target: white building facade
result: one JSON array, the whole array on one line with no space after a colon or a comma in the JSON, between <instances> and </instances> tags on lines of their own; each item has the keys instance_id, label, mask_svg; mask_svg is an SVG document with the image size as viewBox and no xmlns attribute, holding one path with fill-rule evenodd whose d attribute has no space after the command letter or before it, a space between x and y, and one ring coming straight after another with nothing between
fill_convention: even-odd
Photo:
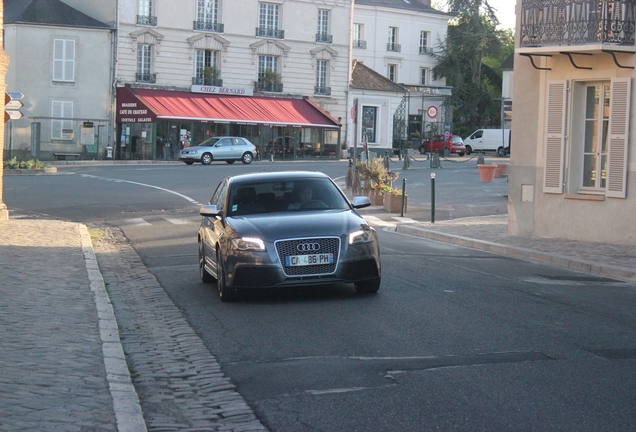
<instances>
[{"instance_id":1,"label":"white building facade","mask_svg":"<svg viewBox=\"0 0 636 432\"><path fill-rule=\"evenodd\" d=\"M275 157L340 157L340 126L338 118L346 118L347 107L346 94L349 74L352 1L331 0L318 3L306 0L268 1L191 0L187 1L139 0L120 0L117 21L117 65L115 79L117 88L139 88L175 92L172 96L198 104L194 99L205 97L214 107L202 113L190 108L177 114L164 112L151 105L150 96L138 102L139 112L147 108L153 113L152 123L144 122L146 116L117 116L125 108L118 103L115 109L118 121L116 158L173 158L179 149L213 135L240 135L250 139L264 153L274 140L285 138L293 148ZM250 118L239 119L228 113L219 114L220 95L236 97L233 101L248 104L263 102L262 110L271 110L265 99L299 99L323 116L325 120L318 122L289 117L270 120L262 118L253 110ZM143 142L141 153L137 144L132 151L133 140Z\"/></svg>"},{"instance_id":2,"label":"white building facade","mask_svg":"<svg viewBox=\"0 0 636 432\"><path fill-rule=\"evenodd\" d=\"M385 110L390 106L394 109L388 130L384 130L382 134L374 134L374 141L369 141L369 146L383 153L388 149L404 149L421 137L449 129L452 122L452 111L445 103L452 90L445 86L445 78L434 80L432 71L437 62L433 54L446 39L449 15L432 8L429 0L414 0L407 2L400 0L356 0L352 30L352 57L393 82L408 88L409 94L402 96L403 100L396 104L394 96L377 107ZM359 118L357 134L362 140L366 133L362 129L364 120Z\"/></svg>"},{"instance_id":3,"label":"white building facade","mask_svg":"<svg viewBox=\"0 0 636 432\"><path fill-rule=\"evenodd\" d=\"M19 111L23 117L8 122L5 126L4 159L16 157L21 160L36 159L48 160L65 157L98 159L102 157L113 124L111 115L113 59L113 36L109 26L86 15L57 0L33 1L5 0L4 29L4 47L11 60L6 76L7 92L25 95L19 102L23 105Z\"/></svg>"}]
</instances>

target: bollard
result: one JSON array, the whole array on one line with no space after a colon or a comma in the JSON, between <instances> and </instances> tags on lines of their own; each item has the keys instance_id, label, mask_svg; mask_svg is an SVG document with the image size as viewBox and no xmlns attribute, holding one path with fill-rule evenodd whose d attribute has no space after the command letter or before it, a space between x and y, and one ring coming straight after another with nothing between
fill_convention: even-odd
<instances>
[{"instance_id":1,"label":"bollard","mask_svg":"<svg viewBox=\"0 0 636 432\"><path fill-rule=\"evenodd\" d=\"M346 175L346 189L351 189L353 180L352 181L353 173L353 163L351 158L349 158L349 160Z\"/></svg>"},{"instance_id":2,"label":"bollard","mask_svg":"<svg viewBox=\"0 0 636 432\"><path fill-rule=\"evenodd\" d=\"M480 165L485 164L484 153L479 152L477 160L477 165Z\"/></svg>"},{"instance_id":3,"label":"bollard","mask_svg":"<svg viewBox=\"0 0 636 432\"><path fill-rule=\"evenodd\" d=\"M435 173L431 173L431 223L435 223Z\"/></svg>"},{"instance_id":4,"label":"bollard","mask_svg":"<svg viewBox=\"0 0 636 432\"><path fill-rule=\"evenodd\" d=\"M386 152L385 150L385 154L383 162L385 168L388 172L390 169L390 158L387 150Z\"/></svg>"},{"instance_id":5,"label":"bollard","mask_svg":"<svg viewBox=\"0 0 636 432\"><path fill-rule=\"evenodd\" d=\"M406 196L406 190L405 192L406 186L406 179L404 178L402 182L402 194L401 213L401 217L405 216L404 215L404 211Z\"/></svg>"},{"instance_id":6,"label":"bollard","mask_svg":"<svg viewBox=\"0 0 636 432\"><path fill-rule=\"evenodd\" d=\"M407 150L404 150L404 159L403 170L407 170L411 168L411 164L410 157Z\"/></svg>"}]
</instances>

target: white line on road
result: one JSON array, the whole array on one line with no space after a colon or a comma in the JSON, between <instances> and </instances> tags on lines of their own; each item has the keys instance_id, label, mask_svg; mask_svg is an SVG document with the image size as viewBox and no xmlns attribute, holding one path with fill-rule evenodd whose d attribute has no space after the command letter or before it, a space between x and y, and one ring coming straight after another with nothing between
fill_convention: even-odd
<instances>
[{"instance_id":1,"label":"white line on road","mask_svg":"<svg viewBox=\"0 0 636 432\"><path fill-rule=\"evenodd\" d=\"M91 178L119 183L121 182L126 183L152 188L173 194L185 199L193 204L203 205L191 198L178 192L156 186L132 181L117 179L91 175L85 174L81 174L81 176Z\"/></svg>"}]
</instances>

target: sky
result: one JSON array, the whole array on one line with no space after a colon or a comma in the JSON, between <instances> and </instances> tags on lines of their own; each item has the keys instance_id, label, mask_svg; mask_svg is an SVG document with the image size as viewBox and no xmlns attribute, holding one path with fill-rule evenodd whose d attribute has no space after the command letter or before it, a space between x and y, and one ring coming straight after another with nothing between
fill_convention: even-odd
<instances>
[{"instance_id":1,"label":"sky","mask_svg":"<svg viewBox=\"0 0 636 432\"><path fill-rule=\"evenodd\" d=\"M500 22L499 28L503 29L514 28L515 26L515 8L516 0L488 0L489 3L496 11L497 16ZM447 1L441 0L433 0L432 5L435 8L441 10L446 10L445 5Z\"/></svg>"},{"instance_id":2,"label":"sky","mask_svg":"<svg viewBox=\"0 0 636 432\"><path fill-rule=\"evenodd\" d=\"M504 29L511 28L515 28L515 8L516 0L489 0L489 4L495 9L497 10L497 16L501 24L500 28Z\"/></svg>"}]
</instances>

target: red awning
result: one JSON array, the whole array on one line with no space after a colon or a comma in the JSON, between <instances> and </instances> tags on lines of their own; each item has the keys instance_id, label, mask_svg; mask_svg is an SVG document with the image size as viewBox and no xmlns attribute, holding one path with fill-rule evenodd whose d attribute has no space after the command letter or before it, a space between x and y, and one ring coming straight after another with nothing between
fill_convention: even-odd
<instances>
[{"instance_id":1,"label":"red awning","mask_svg":"<svg viewBox=\"0 0 636 432\"><path fill-rule=\"evenodd\" d=\"M155 114L157 119L165 119L265 124L308 127L338 127L339 123L325 111L307 99L276 98L235 96L213 95L173 91L129 88L130 92Z\"/></svg>"}]
</instances>

